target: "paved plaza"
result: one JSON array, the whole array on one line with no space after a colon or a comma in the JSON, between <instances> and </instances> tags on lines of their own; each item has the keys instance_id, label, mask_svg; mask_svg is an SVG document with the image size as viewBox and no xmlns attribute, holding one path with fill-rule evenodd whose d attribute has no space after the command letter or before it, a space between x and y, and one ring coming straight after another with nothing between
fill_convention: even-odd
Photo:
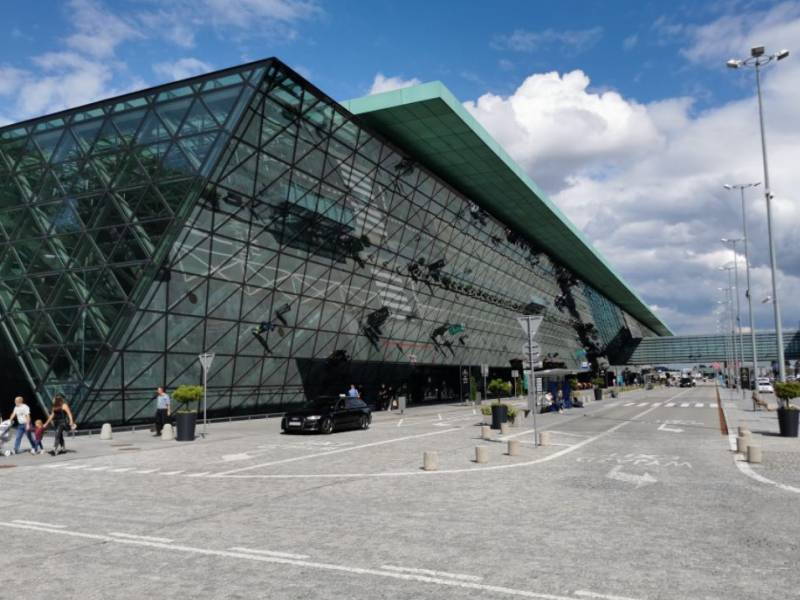
<instances>
[{"instance_id":1,"label":"paved plaza","mask_svg":"<svg viewBox=\"0 0 800 600\"><path fill-rule=\"evenodd\" d=\"M210 425L208 437L191 443L165 442L145 431L115 433L111 442L84 435L67 440L72 452L59 457L22 455L1 460L0 483L5 539L0 571L32 582L38 595L77 598L433 598L639 599L797 597L800 584L794 569L800 547L800 492L785 465L795 446L765 446L765 464L740 469L721 428L714 386L633 392L565 412L537 416L540 429L550 431L551 446L533 448L530 420L517 424L504 438L522 441L521 455L509 457L504 439L480 440L481 414L470 407L440 405L375 415L373 428L330 435L281 435L277 418ZM747 410L723 391L723 404L730 420L739 419ZM439 471L422 471L422 451L438 451ZM489 448L489 462L475 464L475 446Z\"/></svg>"}]
</instances>

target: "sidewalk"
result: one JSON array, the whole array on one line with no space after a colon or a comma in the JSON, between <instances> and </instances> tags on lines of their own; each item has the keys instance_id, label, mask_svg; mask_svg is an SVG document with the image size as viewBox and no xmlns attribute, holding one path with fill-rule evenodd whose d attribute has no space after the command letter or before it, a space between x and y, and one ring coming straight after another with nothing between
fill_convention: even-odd
<instances>
[{"instance_id":1,"label":"sidewalk","mask_svg":"<svg viewBox=\"0 0 800 600\"><path fill-rule=\"evenodd\" d=\"M800 438L786 438L780 436L776 411L768 411L762 408L754 412L753 403L749 395L743 399L740 390L720 389L720 396L729 431L734 442L738 426L745 426L751 431L753 444L762 447L762 463L758 465L749 465L750 469L773 484L800 487ZM766 395L768 404L774 404L777 400Z\"/></svg>"}]
</instances>

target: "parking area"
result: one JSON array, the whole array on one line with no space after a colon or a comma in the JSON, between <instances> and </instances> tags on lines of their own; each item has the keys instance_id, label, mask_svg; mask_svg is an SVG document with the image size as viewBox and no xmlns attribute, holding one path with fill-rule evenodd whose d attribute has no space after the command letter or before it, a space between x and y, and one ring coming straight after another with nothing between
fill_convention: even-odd
<instances>
[{"instance_id":1,"label":"parking area","mask_svg":"<svg viewBox=\"0 0 800 600\"><path fill-rule=\"evenodd\" d=\"M42 582L42 594L57 590L66 598L127 598L156 597L251 598L253 594L279 598L427 598L520 597L550 599L749 598L761 595L790 597L799 587L789 566L798 549L800 508L795 498L743 476L734 465L727 438L721 435L714 387L637 391L566 412L538 415L538 428L551 431L551 446L534 448L530 417L492 441L480 439L482 416L470 406L429 406L399 414L376 413L372 428L326 435L282 435L277 419L211 425L208 437L191 443L164 442L144 432L118 433L109 443L95 436L68 441L74 452L59 457L21 456L2 460L15 468L0 469L6 552L0 557L2 572L58 573ZM793 524L786 528L755 507L783 502ZM438 452L439 470L421 470L423 451ZM508 438L523 442L519 456L506 455ZM474 463L476 445L488 447L488 463ZM29 549L32 539L47 550L33 555Z\"/></svg>"}]
</instances>

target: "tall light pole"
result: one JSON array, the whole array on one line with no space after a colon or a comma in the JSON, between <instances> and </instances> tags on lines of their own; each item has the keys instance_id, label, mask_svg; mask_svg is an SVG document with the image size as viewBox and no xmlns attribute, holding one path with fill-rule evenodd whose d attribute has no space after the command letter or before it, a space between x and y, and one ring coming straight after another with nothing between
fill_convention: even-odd
<instances>
[{"instance_id":1,"label":"tall light pole","mask_svg":"<svg viewBox=\"0 0 800 600\"><path fill-rule=\"evenodd\" d=\"M733 247L734 259L733 263L734 281L736 316L736 324L739 340L739 355L742 368L744 365L743 332L742 333L740 306L740 296L738 274L738 254L736 248L737 243L742 242L741 238L734 239L730 238L722 238L721 241L724 244L730 243ZM741 384L741 369L739 372L739 379ZM742 386L742 394L744 399L744 389Z\"/></svg>"},{"instance_id":2,"label":"tall light pole","mask_svg":"<svg viewBox=\"0 0 800 600\"><path fill-rule=\"evenodd\" d=\"M726 302L729 308L732 347L734 384L738 386L738 367L739 359L736 344L736 334L735 319L733 307L733 295L734 291L731 277L732 266L730 267L720 267L720 270L727 270L729 278L729 286L717 288L721 291L724 291L726 295Z\"/></svg>"},{"instance_id":3,"label":"tall light pole","mask_svg":"<svg viewBox=\"0 0 800 600\"><path fill-rule=\"evenodd\" d=\"M744 59L729 59L726 64L729 68L736 69L747 67L755 68L762 153L764 177L764 189L766 204L771 275L773 306L777 344L777 355L779 367L779 381L786 381L782 328L776 281L777 264L773 234L771 203L772 196L770 186L763 109L763 104L760 80L760 69L773 61L780 61L789 56L789 51L784 49L772 54L766 54L763 46L751 47L750 56Z\"/></svg>"},{"instance_id":4,"label":"tall light pole","mask_svg":"<svg viewBox=\"0 0 800 600\"><path fill-rule=\"evenodd\" d=\"M719 316L718 329L723 337L723 343L725 358L727 378L726 387L730 387L732 385L733 377L733 373L731 366L733 362L732 355L729 345L729 340L727 335L725 335L726 326L725 321L728 317L727 310L728 305L727 296L725 300L718 300L717 303L721 311ZM717 288L722 291L726 288Z\"/></svg>"},{"instance_id":5,"label":"tall light pole","mask_svg":"<svg viewBox=\"0 0 800 600\"><path fill-rule=\"evenodd\" d=\"M751 346L753 366L753 379L757 384L758 372L758 360L757 355L756 332L753 313L751 284L750 280L749 241L747 230L746 203L744 190L748 188L760 186L760 182L752 182L754 183L736 184L724 184L724 188L730 190L738 189L740 191L742 214L742 225L746 280L746 296L748 303L749 322L751 338ZM754 394L758 396L758 387L756 383L754 386Z\"/></svg>"}]
</instances>

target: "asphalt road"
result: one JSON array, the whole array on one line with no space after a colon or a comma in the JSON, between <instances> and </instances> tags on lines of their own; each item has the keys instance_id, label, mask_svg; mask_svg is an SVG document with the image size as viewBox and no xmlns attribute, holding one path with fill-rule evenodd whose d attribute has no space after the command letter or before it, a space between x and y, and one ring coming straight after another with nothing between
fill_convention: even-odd
<instances>
[{"instance_id":1,"label":"asphalt road","mask_svg":"<svg viewBox=\"0 0 800 600\"><path fill-rule=\"evenodd\" d=\"M445 406L411 410L402 416L378 414L370 431L341 432L330 436L281 436L276 420L210 426L209 438L186 444L160 441L143 432L118 434L111 443L82 437L69 441L75 451L61 457L19 456L0 461L16 468L0 469L0 506L5 534L0 566L11 594L20 580L38 596L69 598L286 598L413 599L423 598L656 599L697 598L739 599L800 597L800 497L745 477L736 467L726 437L720 434L714 387L637 392L559 414L540 415L538 425L551 432L552 446L533 448L529 424L513 428L509 435L524 442L521 456L508 457L503 441L480 441L479 417L469 408ZM420 469L424 449L439 452L440 470L427 473ZM472 461L476 445L489 446L490 462L481 466Z\"/></svg>"}]
</instances>

